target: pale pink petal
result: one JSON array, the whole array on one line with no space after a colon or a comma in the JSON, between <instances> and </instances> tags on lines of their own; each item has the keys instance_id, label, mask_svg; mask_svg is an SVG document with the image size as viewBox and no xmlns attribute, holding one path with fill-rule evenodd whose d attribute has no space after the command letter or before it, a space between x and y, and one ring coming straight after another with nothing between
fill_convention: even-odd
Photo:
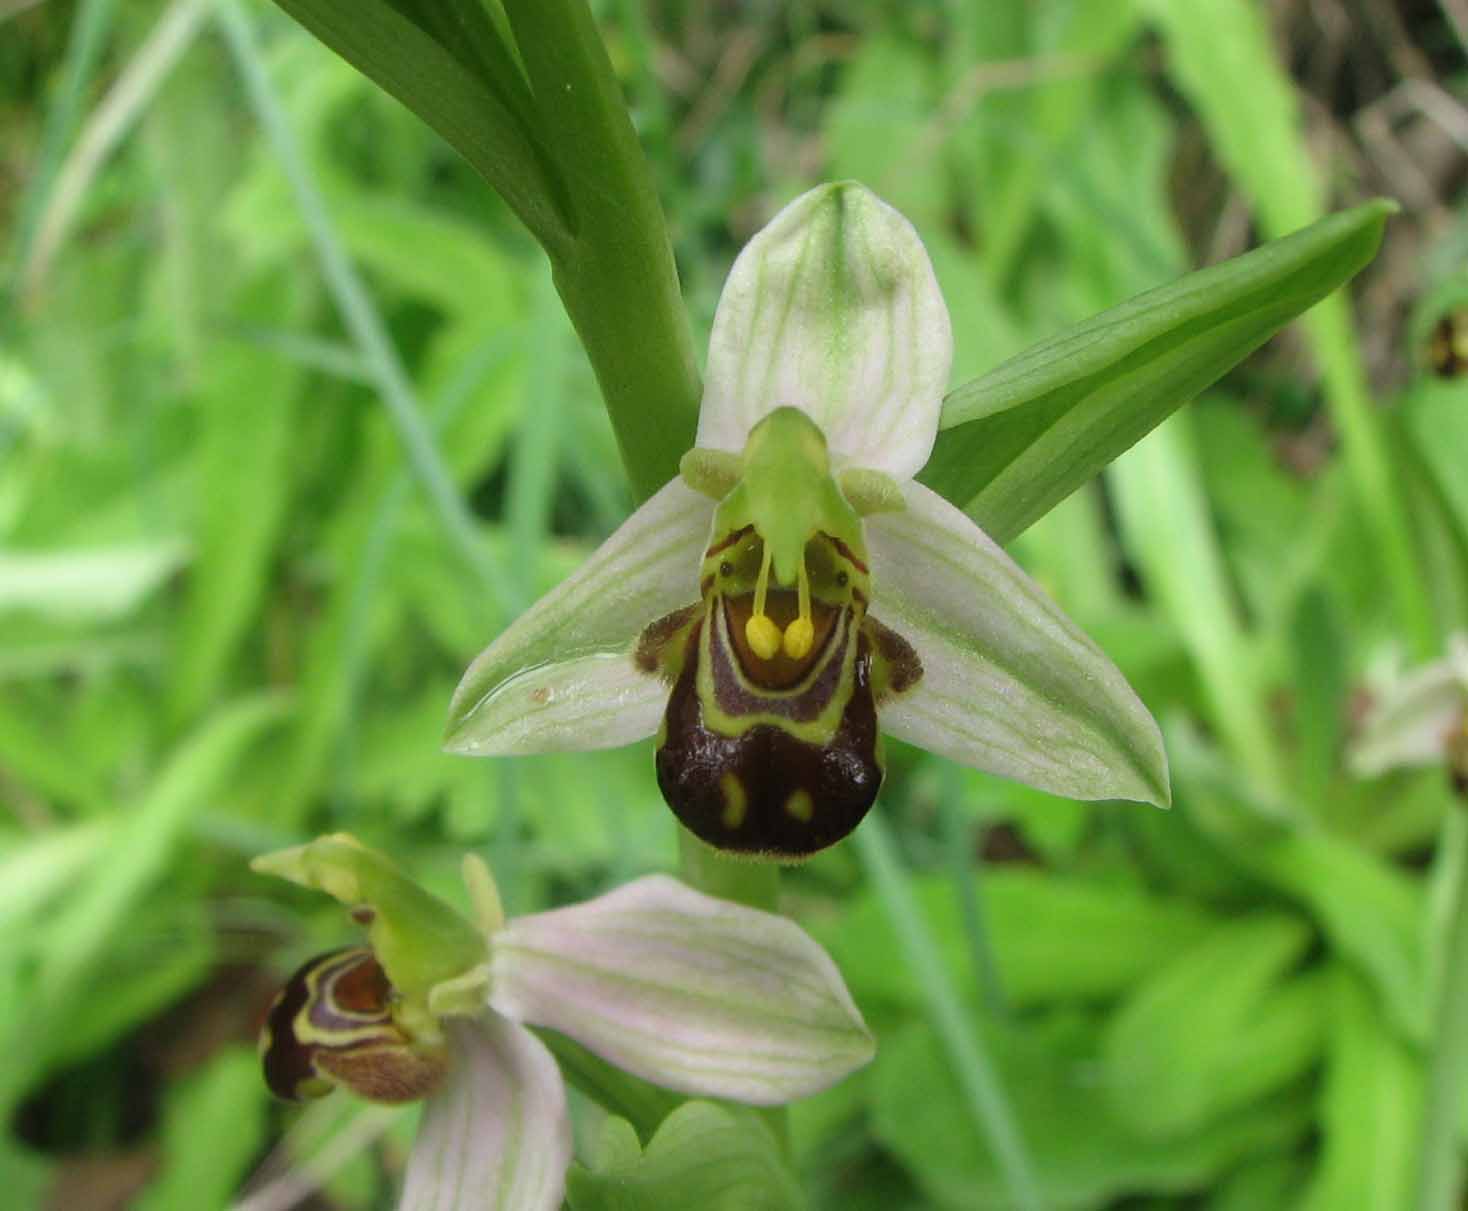
<instances>
[{"instance_id":1,"label":"pale pink petal","mask_svg":"<svg viewBox=\"0 0 1468 1211\"><path fill-rule=\"evenodd\" d=\"M566 1171L573 1153L563 1080L554 1060L543 1044L521 1026L488 1012L476 1019L447 1020L446 1029L454 1063L444 1086L428 1099L409 1161L400 1211L559 1211L563 1197Z\"/></svg>"},{"instance_id":2,"label":"pale pink petal","mask_svg":"<svg viewBox=\"0 0 1468 1211\"><path fill-rule=\"evenodd\" d=\"M563 1032L622 1069L676 1090L758 1104L777 1104L818 1092L871 1059L873 1041L833 962L813 939L789 919L706 896L667 876L649 876L584 904L513 920L493 941L491 1006L508 1017Z\"/></svg>"}]
</instances>

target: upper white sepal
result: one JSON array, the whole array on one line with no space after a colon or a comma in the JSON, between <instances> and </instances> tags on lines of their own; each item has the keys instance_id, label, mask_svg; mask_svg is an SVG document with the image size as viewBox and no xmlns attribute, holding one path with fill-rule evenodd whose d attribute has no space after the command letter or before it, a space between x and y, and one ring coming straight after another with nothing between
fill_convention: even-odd
<instances>
[{"instance_id":1,"label":"upper white sepal","mask_svg":"<svg viewBox=\"0 0 1468 1211\"><path fill-rule=\"evenodd\" d=\"M909 221L855 181L818 186L791 202L751 239L735 261L720 298L711 334L697 445L739 453L755 423L774 409L789 405L807 412L825 432L835 467L870 467L906 481L926 463L933 444L952 362L951 322L927 253Z\"/></svg>"}]
</instances>

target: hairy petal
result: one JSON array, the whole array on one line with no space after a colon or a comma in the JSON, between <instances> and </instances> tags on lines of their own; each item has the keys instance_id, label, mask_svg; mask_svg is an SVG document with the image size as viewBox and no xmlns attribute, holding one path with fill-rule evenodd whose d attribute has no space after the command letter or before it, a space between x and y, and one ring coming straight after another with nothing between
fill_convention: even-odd
<instances>
[{"instance_id":1,"label":"hairy petal","mask_svg":"<svg viewBox=\"0 0 1468 1211\"><path fill-rule=\"evenodd\" d=\"M1067 797L1085 799L1121 798L1166 805L1170 800L1166 759L1157 725L1114 664L1006 554L962 513L922 485L906 484L906 511L867 519L868 548L872 558L873 616L902 635L918 652L924 671L914 687L881 706L882 727L894 736L953 759Z\"/></svg>"},{"instance_id":2,"label":"hairy petal","mask_svg":"<svg viewBox=\"0 0 1468 1211\"><path fill-rule=\"evenodd\" d=\"M668 693L659 679L636 669L630 657L639 634L651 621L699 598L697 575L712 518L714 504L675 479L653 496L598 548L580 569L521 616L472 663L453 696L445 748L468 755L502 755L615 747L646 737L656 730Z\"/></svg>"},{"instance_id":3,"label":"hairy petal","mask_svg":"<svg viewBox=\"0 0 1468 1211\"><path fill-rule=\"evenodd\" d=\"M779 406L795 406L810 415L825 432L835 464L870 467L907 480L926 462L933 444L952 359L951 324L929 258L910 222L861 185L845 181L814 188L785 207L740 253L724 286L712 329L697 445L738 452L755 423Z\"/></svg>"},{"instance_id":4,"label":"hairy petal","mask_svg":"<svg viewBox=\"0 0 1468 1211\"><path fill-rule=\"evenodd\" d=\"M445 1085L427 1101L408 1165L400 1211L558 1211L573 1147L564 1087L558 1068L545 1046L524 1028L488 1012L477 1019L447 1022L446 1031L453 1063Z\"/></svg>"},{"instance_id":5,"label":"hairy petal","mask_svg":"<svg viewBox=\"0 0 1468 1211\"><path fill-rule=\"evenodd\" d=\"M493 941L491 1006L508 1017L561 1031L628 1072L676 1090L763 1105L778 1104L823 1090L872 1057L874 1043L835 966L818 944L790 920L704 895L667 876L648 876L584 904L513 920Z\"/></svg>"}]
</instances>

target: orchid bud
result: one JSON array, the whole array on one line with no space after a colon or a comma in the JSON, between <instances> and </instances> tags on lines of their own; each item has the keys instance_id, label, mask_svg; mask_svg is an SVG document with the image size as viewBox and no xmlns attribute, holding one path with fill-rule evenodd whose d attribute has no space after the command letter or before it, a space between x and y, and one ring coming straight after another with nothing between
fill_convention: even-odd
<instances>
[{"instance_id":1,"label":"orchid bud","mask_svg":"<svg viewBox=\"0 0 1468 1211\"><path fill-rule=\"evenodd\" d=\"M266 1083L275 1095L290 1102L320 1098L339 1085L370 1101L399 1104L424 1098L439 1084L447 1068L446 1054L441 1045L427 1045L414 1039L393 1017L397 994L370 948L352 948L328 952L305 963L291 977L269 1009L258 1042Z\"/></svg>"}]
</instances>

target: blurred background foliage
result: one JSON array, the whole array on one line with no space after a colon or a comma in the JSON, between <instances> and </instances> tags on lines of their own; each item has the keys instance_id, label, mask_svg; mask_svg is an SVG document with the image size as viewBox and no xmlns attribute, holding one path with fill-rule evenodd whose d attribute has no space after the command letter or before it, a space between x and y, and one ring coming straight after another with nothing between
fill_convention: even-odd
<instances>
[{"instance_id":1,"label":"blurred background foliage","mask_svg":"<svg viewBox=\"0 0 1468 1211\"><path fill-rule=\"evenodd\" d=\"M658 181L700 347L732 255L784 199L818 179L859 177L912 217L927 242L955 320L959 383L1071 321L1374 193L1402 201L1381 256L1345 299L1320 308L1018 539L1015 553L1120 665L1165 727L1177 808L1064 802L896 748L882 808L898 844L897 896L843 845L786 878L786 907L831 947L881 1042L870 1069L793 1111L795 1155L816 1208L1008 1207L1010 1198L960 1070L928 1023L938 981L989 1044L1047 1208L1368 1209L1412 1207L1444 895L1438 839L1453 800L1441 770L1354 781L1341 756L1375 677L1468 623L1468 389L1429 362L1433 328L1468 302L1463 0L798 0L605 0L595 6ZM650 748L489 763L438 753L448 695L470 656L613 528L632 503L597 390L534 246L483 183L416 120L263 2L247 6L258 55L375 316L409 374L405 399L435 438L427 459L410 457L374 384L384 349L354 340L328 290L322 256L209 6L191 0L0 0L0 228L6 256L0 350L0 1166L8 1208L178 1208L391 1207L413 1116L330 1099L301 1113L270 1105L253 1063L254 1025L292 965L350 936L339 912L247 874L251 854L347 827L448 889L465 847L489 857L513 913L581 897L675 860L674 825L653 784ZM1393 517L1409 533L1415 588L1394 583ZM912 929L939 961L913 966Z\"/></svg>"}]
</instances>

